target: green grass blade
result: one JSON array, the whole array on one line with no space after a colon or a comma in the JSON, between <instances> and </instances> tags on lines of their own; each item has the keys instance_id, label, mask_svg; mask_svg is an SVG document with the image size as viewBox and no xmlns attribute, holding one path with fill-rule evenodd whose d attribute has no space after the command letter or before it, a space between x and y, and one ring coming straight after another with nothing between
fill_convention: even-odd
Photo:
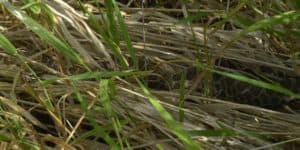
<instances>
[{"instance_id":1,"label":"green grass blade","mask_svg":"<svg viewBox=\"0 0 300 150\"><path fill-rule=\"evenodd\" d=\"M26 62L23 57L24 56L19 55L16 48L14 46L4 35L0 33L0 48L3 48L5 52L6 52L11 55L16 56L24 67L28 69L38 80L39 82L40 80L39 78L34 71ZM48 106L49 110L53 110L53 106L52 106L50 101L48 100L44 103L46 107L47 106ZM45 92L47 91L44 88Z\"/></svg>"},{"instance_id":2,"label":"green grass blade","mask_svg":"<svg viewBox=\"0 0 300 150\"><path fill-rule=\"evenodd\" d=\"M142 89L145 95L149 100L154 107L159 113L160 115L166 123L169 129L184 143L187 149L192 150L196 150L203 149L199 146L201 145L196 144L192 139L186 132L186 131L182 129L181 125L175 120L173 118L170 114L170 113L166 111L164 107L160 104L158 99L150 93L149 89L144 85L141 81L137 80L138 83Z\"/></svg>"},{"instance_id":3,"label":"green grass blade","mask_svg":"<svg viewBox=\"0 0 300 150\"><path fill-rule=\"evenodd\" d=\"M273 84L258 80L252 79L243 75L236 73L232 73L210 69L213 72L229 78L243 82L253 85L257 87L264 88L276 92L290 96L300 99L300 95L290 90L283 87L278 84ZM198 67L202 69L207 69L203 67L204 66L200 64L197 64L197 68Z\"/></svg>"},{"instance_id":4,"label":"green grass blade","mask_svg":"<svg viewBox=\"0 0 300 150\"><path fill-rule=\"evenodd\" d=\"M40 146L33 143L30 142L32 141L26 140L22 140L20 144L21 144L22 148L22 149L33 150L41 150Z\"/></svg>"},{"instance_id":5,"label":"green grass blade","mask_svg":"<svg viewBox=\"0 0 300 150\"><path fill-rule=\"evenodd\" d=\"M161 144L157 144L155 145L157 149L158 150L164 150L163 146Z\"/></svg>"},{"instance_id":6,"label":"green grass blade","mask_svg":"<svg viewBox=\"0 0 300 150\"><path fill-rule=\"evenodd\" d=\"M47 43L55 48L61 53L65 55L68 58L80 64L84 64L83 61L77 53L70 47L59 39L52 33L48 31L41 25L34 20L26 14L23 12L19 11L13 7L10 3L6 2L2 2L2 3L10 12L12 14L16 17L22 22L31 30L36 34L43 40Z\"/></svg>"},{"instance_id":7,"label":"green grass blade","mask_svg":"<svg viewBox=\"0 0 300 150\"><path fill-rule=\"evenodd\" d=\"M0 141L5 142L9 142L13 140L14 139L6 135L3 134L5 133L1 134L0 135Z\"/></svg>"},{"instance_id":8,"label":"green grass blade","mask_svg":"<svg viewBox=\"0 0 300 150\"><path fill-rule=\"evenodd\" d=\"M115 85L113 81L111 80L101 80L99 84L99 89L100 101L104 109L104 111L108 118L112 118L110 120L112 121L114 130L118 140L121 149L124 149L123 143L120 132L121 132L121 125L119 120L113 109L112 102L114 99L116 91L115 90Z\"/></svg>"},{"instance_id":9,"label":"green grass blade","mask_svg":"<svg viewBox=\"0 0 300 150\"><path fill-rule=\"evenodd\" d=\"M0 48L1 48L7 53L11 55L16 55L18 53L17 50L11 42L1 33L0 34Z\"/></svg>"},{"instance_id":10,"label":"green grass blade","mask_svg":"<svg viewBox=\"0 0 300 150\"><path fill-rule=\"evenodd\" d=\"M241 0L237 6L229 12L225 14L223 14L223 18L222 20L211 25L211 26L216 27L218 27L215 29L217 29L221 26L223 25L228 21L233 18L233 16L237 13L238 13L239 10L246 6L249 1L250 0Z\"/></svg>"},{"instance_id":11,"label":"green grass blade","mask_svg":"<svg viewBox=\"0 0 300 150\"><path fill-rule=\"evenodd\" d=\"M111 0L105 0L105 6L107 10L107 17L109 25L109 32L112 39L116 44L117 45L119 46L119 41L120 35L118 33L118 28L115 18L115 13L113 3Z\"/></svg>"},{"instance_id":12,"label":"green grass blade","mask_svg":"<svg viewBox=\"0 0 300 150\"><path fill-rule=\"evenodd\" d=\"M126 58L123 56L119 46L111 39L110 39L109 35L108 35L106 30L108 30L109 29L105 28L107 26L102 26L97 22L99 22L92 14L87 11L89 14L89 19L88 21L90 26L98 33L102 36L105 42L111 49L114 54L118 59L121 64L121 65L123 69L127 69L129 65L129 64Z\"/></svg>"},{"instance_id":13,"label":"green grass blade","mask_svg":"<svg viewBox=\"0 0 300 150\"><path fill-rule=\"evenodd\" d=\"M117 76L121 77L137 75L145 75L150 72L148 71L136 71L129 70L125 71L117 71L107 72L109 71L105 72L89 72L77 75L70 76L68 79L75 80L82 80L96 78L94 79L103 78L117 77Z\"/></svg>"},{"instance_id":14,"label":"green grass blade","mask_svg":"<svg viewBox=\"0 0 300 150\"><path fill-rule=\"evenodd\" d=\"M25 5L25 6L22 7L22 9L24 9L29 8L32 12L36 14L40 14L41 12L41 7L37 5L40 3L40 2L36 0L22 0Z\"/></svg>"},{"instance_id":15,"label":"green grass blade","mask_svg":"<svg viewBox=\"0 0 300 150\"><path fill-rule=\"evenodd\" d=\"M127 60L122 54L120 47L115 44L112 40L106 37L104 38L106 42L110 47L119 60L121 64L123 69L127 69L129 66L129 64Z\"/></svg>"},{"instance_id":16,"label":"green grass blade","mask_svg":"<svg viewBox=\"0 0 300 150\"><path fill-rule=\"evenodd\" d=\"M273 16L273 17L261 20L255 23L242 31L234 36L227 45L228 45L238 39L242 36L247 34L248 33L258 30L265 29L271 27L275 25L282 24L287 24L293 22L298 21L300 16L300 11L288 11L290 12L285 12L281 14Z\"/></svg>"},{"instance_id":17,"label":"green grass blade","mask_svg":"<svg viewBox=\"0 0 300 150\"><path fill-rule=\"evenodd\" d=\"M89 105L85 99L83 97L78 89L77 85L76 87L76 82L72 81L71 84L73 88L74 92L75 95L80 104L82 109L83 109L86 116L86 117L94 128L94 129L98 136L99 136L106 142L110 145L111 149L115 150L119 150L120 148L118 146L106 131L104 127L100 126L97 122L95 118L89 111Z\"/></svg>"},{"instance_id":18,"label":"green grass blade","mask_svg":"<svg viewBox=\"0 0 300 150\"><path fill-rule=\"evenodd\" d=\"M114 14L111 9L107 16L103 14L102 13L100 15L101 19L95 19L97 18L84 7L82 5L82 8L87 14L89 16L88 21L89 25L98 33L102 36L105 42L111 49L113 53L117 58L119 61L121 65L122 69L128 69L129 65L128 61L127 60L122 54L121 50L119 46L119 41L120 35L114 35L118 33L117 31L116 33L117 27L115 24L115 17L110 16L113 14ZM101 11L101 9L99 7L99 5L97 5L98 8L101 13ZM109 26L107 22L112 22L114 23L109 23ZM110 6L105 6L108 7L112 7Z\"/></svg>"},{"instance_id":19,"label":"green grass blade","mask_svg":"<svg viewBox=\"0 0 300 150\"><path fill-rule=\"evenodd\" d=\"M115 94L115 88L113 82L110 80L101 80L99 86L99 93L101 101L102 106L103 105L105 112L108 117L110 117L114 116L113 108L112 107L111 102L112 98Z\"/></svg>"},{"instance_id":20,"label":"green grass blade","mask_svg":"<svg viewBox=\"0 0 300 150\"><path fill-rule=\"evenodd\" d=\"M226 72L218 71L216 71L216 70L212 72L214 72L227 77L244 82L245 82L258 87L267 89L280 93L290 96L292 96L296 98L300 98L300 95L293 92L288 89L285 88L281 86L276 84L272 84L265 82L249 78L245 76L239 74L235 74Z\"/></svg>"},{"instance_id":21,"label":"green grass blade","mask_svg":"<svg viewBox=\"0 0 300 150\"><path fill-rule=\"evenodd\" d=\"M53 77L53 78L42 81L43 85L47 85L57 81L60 80L68 80L77 81L81 80L96 79L106 78L119 77L137 76L143 76L147 75L151 73L150 71L138 71L126 70L124 71L116 71L108 72L110 71L100 72L87 72L80 74L64 77Z\"/></svg>"},{"instance_id":22,"label":"green grass blade","mask_svg":"<svg viewBox=\"0 0 300 150\"><path fill-rule=\"evenodd\" d=\"M127 49L129 53L130 57L131 58L133 62L134 68L138 69L138 63L139 65L138 60L137 53L135 49L133 47L130 36L128 30L127 26L119 9L119 8L116 3L115 0L112 0L115 10L116 14L117 15L120 26L121 31L123 35L124 39L125 40Z\"/></svg>"}]
</instances>

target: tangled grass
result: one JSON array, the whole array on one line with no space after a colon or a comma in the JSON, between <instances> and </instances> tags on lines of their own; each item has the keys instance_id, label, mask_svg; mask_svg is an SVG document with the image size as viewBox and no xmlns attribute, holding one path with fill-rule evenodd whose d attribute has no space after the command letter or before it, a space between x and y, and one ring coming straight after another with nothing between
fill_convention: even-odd
<instances>
[{"instance_id":1,"label":"tangled grass","mask_svg":"<svg viewBox=\"0 0 300 150\"><path fill-rule=\"evenodd\" d=\"M300 97L300 71L298 37L299 3L290 1L255 1L181 0L177 1L167 0L121 0L117 2L113 0L98 1L86 0L32 0L12 1L2 0L0 4L0 56L1 60L0 67L0 133L1 149L248 149L295 149L299 147L300 123L299 115L300 105L298 101Z\"/></svg>"}]
</instances>

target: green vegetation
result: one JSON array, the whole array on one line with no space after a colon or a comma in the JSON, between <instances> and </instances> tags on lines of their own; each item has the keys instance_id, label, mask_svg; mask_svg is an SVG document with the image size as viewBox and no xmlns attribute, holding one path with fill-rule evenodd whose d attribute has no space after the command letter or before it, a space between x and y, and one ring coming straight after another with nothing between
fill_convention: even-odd
<instances>
[{"instance_id":1,"label":"green vegetation","mask_svg":"<svg viewBox=\"0 0 300 150\"><path fill-rule=\"evenodd\" d=\"M66 1L60 0L52 1L30 0L12 1L2 0L0 4L0 142L3 149L155 149L187 149L191 150L206 149L295 149L299 147L300 77L299 27L300 5L298 1L272 1L230 0L226 1L212 0L208 1L196 0L82 0Z\"/></svg>"}]
</instances>

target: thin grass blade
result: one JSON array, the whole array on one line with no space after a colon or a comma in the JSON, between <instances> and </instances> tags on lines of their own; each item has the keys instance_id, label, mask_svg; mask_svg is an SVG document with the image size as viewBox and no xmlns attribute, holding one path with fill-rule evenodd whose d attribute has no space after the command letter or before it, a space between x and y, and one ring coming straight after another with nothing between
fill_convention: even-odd
<instances>
[{"instance_id":1,"label":"thin grass blade","mask_svg":"<svg viewBox=\"0 0 300 150\"><path fill-rule=\"evenodd\" d=\"M9 11L12 14L25 24L26 26L36 34L43 40L47 43L55 48L61 53L72 60L78 63L79 64L84 64L83 61L77 53L65 43L63 42L52 33L48 31L41 25L34 20L26 14L25 13L18 10L8 2L2 1L4 2L1 2Z\"/></svg>"},{"instance_id":2,"label":"thin grass blade","mask_svg":"<svg viewBox=\"0 0 300 150\"><path fill-rule=\"evenodd\" d=\"M1 33L0 34L0 48L1 48L7 53L11 55L16 55L18 53L17 50L11 42Z\"/></svg>"},{"instance_id":3,"label":"thin grass blade","mask_svg":"<svg viewBox=\"0 0 300 150\"><path fill-rule=\"evenodd\" d=\"M123 16L122 16L118 6L117 5L115 1L116 0L112 0L115 10L116 14L117 15L120 26L121 31L123 35L124 39L125 40L127 49L129 53L131 60L132 58L133 64L135 69L138 69L138 64L139 64L138 62L137 53L135 49L133 47L131 40L126 23L125 22Z\"/></svg>"},{"instance_id":4,"label":"thin grass blade","mask_svg":"<svg viewBox=\"0 0 300 150\"><path fill-rule=\"evenodd\" d=\"M253 85L257 87L264 88L276 92L300 99L300 94L295 93L292 91L283 87L278 84L273 84L258 80L252 79L243 75L236 73L232 73L221 71L220 71L213 69L208 69L211 70L213 72L229 78L243 82ZM198 67L202 69L206 69L208 68L204 68L204 66L200 64L197 64L197 68Z\"/></svg>"},{"instance_id":5,"label":"thin grass blade","mask_svg":"<svg viewBox=\"0 0 300 150\"><path fill-rule=\"evenodd\" d=\"M170 114L170 113L166 111L164 107L160 104L158 99L153 95L151 94L149 90L142 82L137 79L138 84L139 84L143 91L145 95L149 100L154 107L159 113L160 115L166 123L168 127L185 145L187 149L192 150L198 150L203 149L199 146L201 145L196 144L192 139L186 132L186 131L182 129L181 125L175 120L173 118Z\"/></svg>"},{"instance_id":6,"label":"thin grass blade","mask_svg":"<svg viewBox=\"0 0 300 150\"><path fill-rule=\"evenodd\" d=\"M24 2L22 3L26 3L24 4L26 5L21 8L24 9L29 8L32 12L36 14L40 14L41 10L41 8L39 5L38 7L39 1L35 0L21 0Z\"/></svg>"},{"instance_id":7,"label":"thin grass blade","mask_svg":"<svg viewBox=\"0 0 300 150\"><path fill-rule=\"evenodd\" d=\"M290 12L285 12L281 14L277 15L274 16L270 18L264 19L255 23L234 36L227 44L228 45L232 43L237 40L244 35L251 32L263 29L266 29L273 26L280 24L287 24L293 22L298 21L300 16L300 11L288 11Z\"/></svg>"}]
</instances>

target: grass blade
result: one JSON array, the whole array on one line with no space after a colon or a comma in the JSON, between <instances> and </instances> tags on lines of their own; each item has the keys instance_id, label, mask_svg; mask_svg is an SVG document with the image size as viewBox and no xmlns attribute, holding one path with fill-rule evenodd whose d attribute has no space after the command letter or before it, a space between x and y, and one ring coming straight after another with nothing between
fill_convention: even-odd
<instances>
[{"instance_id":1,"label":"grass blade","mask_svg":"<svg viewBox=\"0 0 300 150\"><path fill-rule=\"evenodd\" d=\"M294 97L300 99L300 95L290 90L283 87L278 84L273 84L258 80L252 79L243 75L235 73L232 73L221 71L216 70L212 69L208 69L211 70L213 72L229 78L243 82L253 85L257 87L263 88L277 92L283 94ZM202 69L206 69L201 64L197 64L197 68L198 67Z\"/></svg>"},{"instance_id":2,"label":"grass blade","mask_svg":"<svg viewBox=\"0 0 300 150\"><path fill-rule=\"evenodd\" d=\"M113 108L112 107L111 102L112 98L115 94L115 91L113 82L110 80L101 80L99 86L99 93L101 100L101 102L104 108L105 112L108 117L110 117L114 116Z\"/></svg>"},{"instance_id":3,"label":"grass blade","mask_svg":"<svg viewBox=\"0 0 300 150\"><path fill-rule=\"evenodd\" d=\"M77 53L65 43L63 42L59 39L52 33L48 31L41 25L34 20L26 14L23 12L19 11L12 6L9 2L2 2L2 3L10 12L12 14L25 24L26 26L36 34L43 40L47 43L55 48L61 53L65 55L66 57L71 59L79 64L84 64L83 61Z\"/></svg>"},{"instance_id":4,"label":"grass blade","mask_svg":"<svg viewBox=\"0 0 300 150\"><path fill-rule=\"evenodd\" d=\"M100 126L97 122L95 118L89 111L89 107L87 102L83 97L79 91L77 87L73 81L72 83L73 88L77 99L80 103L80 104L86 115L86 117L89 121L93 127L98 136L100 136L104 141L110 145L111 149L115 150L119 150L120 149L119 147L106 131L104 127Z\"/></svg>"},{"instance_id":5,"label":"grass blade","mask_svg":"<svg viewBox=\"0 0 300 150\"><path fill-rule=\"evenodd\" d=\"M1 33L0 34L0 48L4 48L2 49L7 53L11 55L15 55L17 54L17 50L7 38Z\"/></svg>"},{"instance_id":6,"label":"grass blade","mask_svg":"<svg viewBox=\"0 0 300 150\"><path fill-rule=\"evenodd\" d=\"M104 108L104 112L105 112L107 116L112 122L112 123L115 133L117 136L118 141L121 148L122 149L124 149L123 142L121 136L121 126L120 121L115 113L113 109L112 102L114 99L116 93L115 89L115 85L113 81L111 80L101 80L99 84L99 92L101 104L102 104Z\"/></svg>"},{"instance_id":7,"label":"grass blade","mask_svg":"<svg viewBox=\"0 0 300 150\"><path fill-rule=\"evenodd\" d=\"M242 36L247 34L248 33L258 30L265 29L271 27L275 25L282 24L287 24L293 22L298 21L300 16L300 11L288 11L290 12L285 12L281 14L277 15L274 16L270 18L264 19L255 23L242 31L234 36L227 44L228 45L229 45Z\"/></svg>"},{"instance_id":8,"label":"grass blade","mask_svg":"<svg viewBox=\"0 0 300 150\"><path fill-rule=\"evenodd\" d=\"M110 71L100 72L87 72L80 74L64 77L53 77L53 78L42 81L43 85L51 84L52 83L59 80L68 80L77 81L81 80L96 79L106 78L119 77L126 77L135 75L136 76L142 75L142 76L152 73L149 71L138 71L126 70L124 71L116 71L108 72Z\"/></svg>"},{"instance_id":9,"label":"grass blade","mask_svg":"<svg viewBox=\"0 0 300 150\"><path fill-rule=\"evenodd\" d=\"M92 28L94 28L94 30L102 36L105 42L111 49L114 54L118 59L120 62L123 69L127 69L129 65L129 64L126 58L122 55L120 47L111 39L110 38L106 30L108 30L106 26L102 26L97 22L99 22L95 17L95 16L87 11L89 14L89 23Z\"/></svg>"},{"instance_id":10,"label":"grass blade","mask_svg":"<svg viewBox=\"0 0 300 150\"><path fill-rule=\"evenodd\" d=\"M136 54L137 54L136 50L133 47L128 30L126 24L116 3L115 0L112 0L115 10L115 11L117 15L120 26L121 32L123 33L124 41L125 39L127 49L129 53L130 57L131 58L133 62L134 68L138 69L138 59Z\"/></svg>"},{"instance_id":11,"label":"grass blade","mask_svg":"<svg viewBox=\"0 0 300 150\"><path fill-rule=\"evenodd\" d=\"M29 8L32 12L36 14L40 14L41 10L41 6L40 8L37 4L39 4L39 1L35 0L21 0L24 2L22 3L26 3L24 4L26 5L21 8L24 9Z\"/></svg>"},{"instance_id":12,"label":"grass blade","mask_svg":"<svg viewBox=\"0 0 300 150\"><path fill-rule=\"evenodd\" d=\"M116 44L118 47L119 45L119 41L120 35L118 33L118 28L115 18L115 13L113 3L111 0L105 0L105 6L107 10L107 17L109 25L109 32L112 39Z\"/></svg>"},{"instance_id":13,"label":"grass blade","mask_svg":"<svg viewBox=\"0 0 300 150\"><path fill-rule=\"evenodd\" d=\"M149 90L141 81L137 80L145 95L149 100L154 107L159 113L160 115L166 123L167 125L171 130L185 145L189 150L196 150L203 149L199 146L201 145L196 144L189 135L185 132L177 121L173 119L173 118L165 109L159 102L159 101L155 96L151 94Z\"/></svg>"}]
</instances>

